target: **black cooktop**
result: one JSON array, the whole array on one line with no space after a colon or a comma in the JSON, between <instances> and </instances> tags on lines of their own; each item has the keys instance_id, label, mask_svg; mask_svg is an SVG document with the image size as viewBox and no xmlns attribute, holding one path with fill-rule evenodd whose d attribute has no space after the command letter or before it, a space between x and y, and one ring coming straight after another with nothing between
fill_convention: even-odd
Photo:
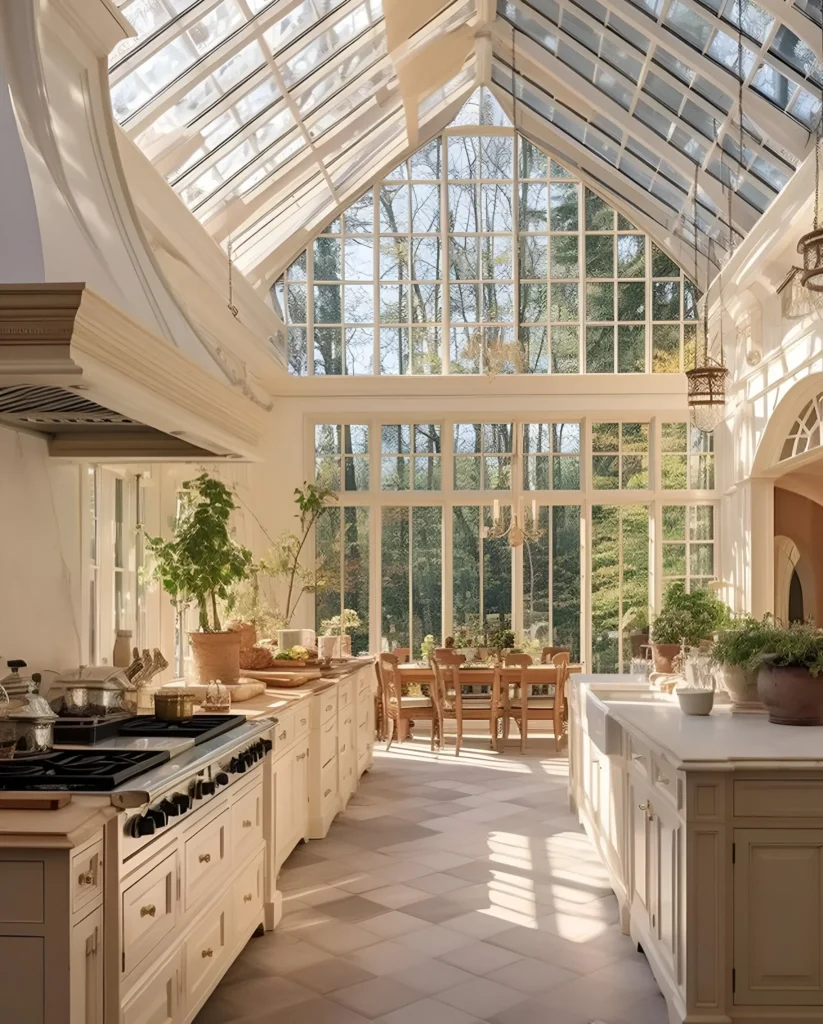
<instances>
[{"instance_id":1,"label":"black cooktop","mask_svg":"<svg viewBox=\"0 0 823 1024\"><path fill-rule=\"evenodd\" d=\"M81 792L106 792L114 789L131 778L144 773L169 760L169 751L127 751L112 749L95 750L55 750L48 754L24 759L0 761L0 790L7 791L47 790Z\"/></svg>"},{"instance_id":2,"label":"black cooktop","mask_svg":"<svg viewBox=\"0 0 823 1024\"><path fill-rule=\"evenodd\" d=\"M91 717L62 717L54 722L54 744L69 744L90 745L110 737L118 735L123 724L131 720L133 716L127 713L120 713L107 716Z\"/></svg>"},{"instance_id":3,"label":"black cooktop","mask_svg":"<svg viewBox=\"0 0 823 1024\"><path fill-rule=\"evenodd\" d=\"M246 715L222 715L198 714L189 719L178 721L167 721L151 716L136 716L121 725L117 733L121 736L187 738L194 740L195 746L240 726L246 722Z\"/></svg>"}]
</instances>

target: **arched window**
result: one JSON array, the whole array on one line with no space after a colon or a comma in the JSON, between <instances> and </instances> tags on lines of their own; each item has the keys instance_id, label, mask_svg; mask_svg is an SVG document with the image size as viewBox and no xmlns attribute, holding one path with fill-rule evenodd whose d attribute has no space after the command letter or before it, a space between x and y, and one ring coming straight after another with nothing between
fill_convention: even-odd
<instances>
[{"instance_id":1,"label":"arched window","mask_svg":"<svg viewBox=\"0 0 823 1024\"><path fill-rule=\"evenodd\" d=\"M794 423L783 445L780 457L780 462L802 454L821 445L821 403L823 403L823 394L820 394L807 403Z\"/></svg>"},{"instance_id":2,"label":"arched window","mask_svg":"<svg viewBox=\"0 0 823 1024\"><path fill-rule=\"evenodd\" d=\"M273 286L272 299L289 327L289 366L293 375L614 373L680 372L694 346L697 293L680 268L642 231L532 143L514 131L494 96L484 88L466 105L451 126L395 168L322 231Z\"/></svg>"}]
</instances>

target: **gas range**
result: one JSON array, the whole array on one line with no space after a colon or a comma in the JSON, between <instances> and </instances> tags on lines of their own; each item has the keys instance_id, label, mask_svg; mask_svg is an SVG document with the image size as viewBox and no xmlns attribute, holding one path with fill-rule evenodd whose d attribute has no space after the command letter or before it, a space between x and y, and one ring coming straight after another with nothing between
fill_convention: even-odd
<instances>
[{"instance_id":1,"label":"gas range","mask_svg":"<svg viewBox=\"0 0 823 1024\"><path fill-rule=\"evenodd\" d=\"M168 750L139 751L100 748L96 750L54 750L46 754L26 758L0 761L0 791L63 791L87 793L110 792L136 776L142 775L168 761L170 757Z\"/></svg>"},{"instance_id":2,"label":"gas range","mask_svg":"<svg viewBox=\"0 0 823 1024\"><path fill-rule=\"evenodd\" d=\"M146 737L191 740L196 745L206 742L226 732L240 727L247 719L242 715L199 714L188 719L180 721L167 721L151 715L119 715L97 718L62 718L54 723L55 744L64 745L87 745L99 743L112 737Z\"/></svg>"}]
</instances>

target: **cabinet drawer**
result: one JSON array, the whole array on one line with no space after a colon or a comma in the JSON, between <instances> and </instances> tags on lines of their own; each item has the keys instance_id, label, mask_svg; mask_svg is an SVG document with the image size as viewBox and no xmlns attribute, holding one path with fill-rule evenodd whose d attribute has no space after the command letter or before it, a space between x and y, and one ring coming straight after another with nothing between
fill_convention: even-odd
<instances>
[{"instance_id":1,"label":"cabinet drawer","mask_svg":"<svg viewBox=\"0 0 823 1024\"><path fill-rule=\"evenodd\" d=\"M216 907L206 913L185 941L184 950L186 1002L187 1011L195 1008L206 995L222 965L223 959L230 945L229 911L230 901L227 895Z\"/></svg>"},{"instance_id":2,"label":"cabinet drawer","mask_svg":"<svg viewBox=\"0 0 823 1024\"><path fill-rule=\"evenodd\" d=\"M659 756L653 756L651 760L652 781L656 789L662 793L675 804L677 803L677 780L675 768L664 758Z\"/></svg>"},{"instance_id":3,"label":"cabinet drawer","mask_svg":"<svg viewBox=\"0 0 823 1024\"><path fill-rule=\"evenodd\" d=\"M814 818L823 817L823 782L808 780L765 780L763 781L738 781L734 783L734 813L736 817Z\"/></svg>"},{"instance_id":4,"label":"cabinet drawer","mask_svg":"<svg viewBox=\"0 0 823 1024\"><path fill-rule=\"evenodd\" d=\"M262 839L262 778L253 787L238 797L231 809L232 837L232 855L234 864L238 865Z\"/></svg>"},{"instance_id":5,"label":"cabinet drawer","mask_svg":"<svg viewBox=\"0 0 823 1024\"><path fill-rule=\"evenodd\" d=\"M128 975L176 927L179 914L179 902L177 896L178 857L175 851L168 856L125 890L122 896L122 926L123 974Z\"/></svg>"},{"instance_id":6,"label":"cabinet drawer","mask_svg":"<svg viewBox=\"0 0 823 1024\"><path fill-rule=\"evenodd\" d=\"M337 753L337 719L333 718L323 724L321 728L320 745L320 763L324 768Z\"/></svg>"},{"instance_id":7,"label":"cabinet drawer","mask_svg":"<svg viewBox=\"0 0 823 1024\"><path fill-rule=\"evenodd\" d=\"M71 863L72 911L75 912L90 903L103 892L103 844L101 840L72 857Z\"/></svg>"},{"instance_id":8,"label":"cabinet drawer","mask_svg":"<svg viewBox=\"0 0 823 1024\"><path fill-rule=\"evenodd\" d=\"M227 809L185 841L185 907L188 911L200 899L211 892L215 892L214 887L227 868L229 856L228 832L230 815Z\"/></svg>"},{"instance_id":9,"label":"cabinet drawer","mask_svg":"<svg viewBox=\"0 0 823 1024\"><path fill-rule=\"evenodd\" d=\"M295 710L294 721L294 738L297 739L307 734L309 730L309 715L308 706L304 706Z\"/></svg>"},{"instance_id":10,"label":"cabinet drawer","mask_svg":"<svg viewBox=\"0 0 823 1024\"><path fill-rule=\"evenodd\" d=\"M347 683L339 686L339 696L338 709L341 714L344 708L349 708L352 702L352 691L351 684Z\"/></svg>"},{"instance_id":11,"label":"cabinet drawer","mask_svg":"<svg viewBox=\"0 0 823 1024\"><path fill-rule=\"evenodd\" d=\"M182 1018L179 1011L181 968L181 956L178 951L170 960L164 962L137 991L130 995L124 1004L121 1016L121 1024L176 1024Z\"/></svg>"},{"instance_id":12,"label":"cabinet drawer","mask_svg":"<svg viewBox=\"0 0 823 1024\"><path fill-rule=\"evenodd\" d=\"M320 798L321 802L321 811L324 812L328 805L336 801L338 789L337 764L337 759L333 758L323 769L321 776Z\"/></svg>"},{"instance_id":13,"label":"cabinet drawer","mask_svg":"<svg viewBox=\"0 0 823 1024\"><path fill-rule=\"evenodd\" d=\"M287 715L279 715L277 724L274 728L274 745L275 757L278 752L286 749L294 739L294 717L292 713Z\"/></svg>"},{"instance_id":14,"label":"cabinet drawer","mask_svg":"<svg viewBox=\"0 0 823 1024\"><path fill-rule=\"evenodd\" d=\"M358 688L361 698L363 693L371 693L376 680L373 668L370 668L360 673L358 677Z\"/></svg>"},{"instance_id":15,"label":"cabinet drawer","mask_svg":"<svg viewBox=\"0 0 823 1024\"><path fill-rule=\"evenodd\" d=\"M321 725L325 723L337 713L337 695L334 687L318 695L320 711L320 719Z\"/></svg>"},{"instance_id":16,"label":"cabinet drawer","mask_svg":"<svg viewBox=\"0 0 823 1024\"><path fill-rule=\"evenodd\" d=\"M234 920L234 942L238 941L248 934L250 929L262 920L263 880L263 851L244 869L235 882L232 889L232 909Z\"/></svg>"}]
</instances>

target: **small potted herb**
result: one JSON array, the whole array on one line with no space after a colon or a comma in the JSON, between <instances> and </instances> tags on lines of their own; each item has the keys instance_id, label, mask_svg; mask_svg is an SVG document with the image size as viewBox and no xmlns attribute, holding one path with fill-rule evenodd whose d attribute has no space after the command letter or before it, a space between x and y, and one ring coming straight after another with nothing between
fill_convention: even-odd
<instances>
[{"instance_id":1,"label":"small potted herb","mask_svg":"<svg viewBox=\"0 0 823 1024\"><path fill-rule=\"evenodd\" d=\"M701 643L711 641L715 633L727 623L729 614L727 606L710 591L703 589L687 592L682 582L671 583L664 595L662 608L652 624L650 635L655 671L668 674L674 672L674 660L680 652L681 645L698 647Z\"/></svg>"},{"instance_id":2,"label":"small potted herb","mask_svg":"<svg viewBox=\"0 0 823 1024\"><path fill-rule=\"evenodd\" d=\"M765 624L760 640L761 650L755 660L758 665L758 695L768 710L770 722L787 725L823 725L823 680L819 679L823 671L823 632L810 622L794 623L786 627L770 622Z\"/></svg>"},{"instance_id":3,"label":"small potted herb","mask_svg":"<svg viewBox=\"0 0 823 1024\"><path fill-rule=\"evenodd\" d=\"M712 648L711 655L715 678L722 688L728 692L731 700L733 713L754 712L765 712L765 707L759 698L757 681L760 655L762 654L770 626L769 619L758 620L748 614L733 620L727 628L721 630Z\"/></svg>"}]
</instances>

